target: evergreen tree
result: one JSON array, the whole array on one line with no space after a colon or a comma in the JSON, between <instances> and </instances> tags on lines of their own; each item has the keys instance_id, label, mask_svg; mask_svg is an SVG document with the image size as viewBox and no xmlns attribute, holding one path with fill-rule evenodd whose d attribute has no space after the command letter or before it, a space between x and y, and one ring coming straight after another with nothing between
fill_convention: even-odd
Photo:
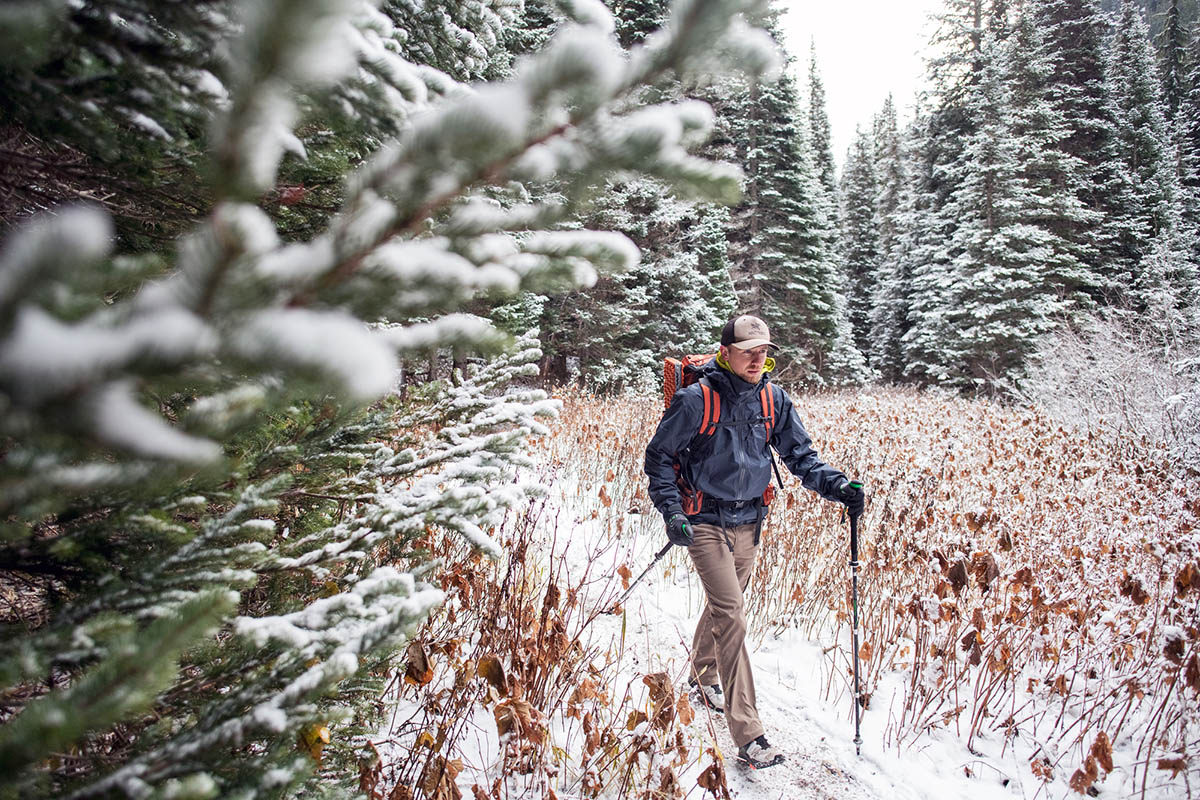
<instances>
[{"instance_id":1,"label":"evergreen tree","mask_svg":"<svg viewBox=\"0 0 1200 800\"><path fill-rule=\"evenodd\" d=\"M876 173L873 136L857 128L855 139L848 151L841 183L841 255L847 292L847 311L854 341L861 352L870 352L870 311L876 288L877 277L883 263L877 220L877 204L879 189Z\"/></svg>"},{"instance_id":2,"label":"evergreen tree","mask_svg":"<svg viewBox=\"0 0 1200 800\"><path fill-rule=\"evenodd\" d=\"M780 373L788 377L791 362L797 364L800 379L820 381L825 373L837 324L835 303L838 287L834 257L827 241L825 221L811 182L811 168L800 154L801 129L797 115L797 94L792 80L785 69L777 80L752 87L729 86L721 94L727 99L717 107L723 128L720 139L745 171L744 200L732 212L728 241L740 310L761 315L784 347Z\"/></svg>"},{"instance_id":3,"label":"evergreen tree","mask_svg":"<svg viewBox=\"0 0 1200 800\"><path fill-rule=\"evenodd\" d=\"M506 341L490 324L457 311L470 302L590 280L597 269L631 267L637 254L625 237L563 228L593 185L616 173L650 175L721 196L737 186L729 170L688 155L708 120L692 106L633 110L640 90L680 72L707 71L721 54L751 60L738 2L695 2L628 58L612 44L613 20L589 3L509 80L464 87L441 71L399 56L400 46L419 39L364 2L266 0L240 4L219 42L228 100L210 122L209 209L165 257L115 249L111 217L96 208L67 208L15 230L0 249L0 470L0 573L35 586L36 624L10 623L0 641L0 688L10 706L0 732L3 797L356 795L364 735L378 724L379 678L395 665L398 647L441 597L420 554L430 530L456 531L483 552L498 552L487 532L529 491L513 480L522 441L555 406L540 392L505 387L532 370L538 347L526 338L507 357L424 390L410 407L388 398L401 363L440 348L494 350ZM287 243L266 211L303 112L387 72L389 115L400 133L380 143L341 191L344 201L317 231ZM533 197L523 189L539 181L561 187L553 197ZM70 750L70 765L51 757Z\"/></svg>"},{"instance_id":4,"label":"evergreen tree","mask_svg":"<svg viewBox=\"0 0 1200 800\"><path fill-rule=\"evenodd\" d=\"M1044 262L1052 235L1032 222L1039 200L1025 182L1020 158L1023 148L1015 132L1006 48L989 34L985 41L982 75L971 94L971 107L979 129L966 141L965 171L949 205L959 223L948 246L953 255L958 305L951 311L953 380L963 386L978 387L1009 384L1019 378L1025 358L1033 352L1038 338L1051 328L1061 306L1045 281Z\"/></svg>"},{"instance_id":5,"label":"evergreen tree","mask_svg":"<svg viewBox=\"0 0 1200 800\"><path fill-rule=\"evenodd\" d=\"M1092 304L1086 290L1093 285L1088 262L1098 258L1096 251L1087 247L1089 240L1085 235L1102 218L1100 213L1085 206L1087 164L1060 146L1071 133L1055 93L1054 74L1056 58L1048 49L1033 12L1026 10L1018 19L1006 50L1008 63L1006 83L1009 88L1012 134L1021 177L1028 194L1021 208L1020 220L1041 230L1044 236L1039 255L1039 269L1044 275L1045 289L1054 293L1064 304L1064 311L1073 312L1086 309Z\"/></svg>"},{"instance_id":6,"label":"evergreen tree","mask_svg":"<svg viewBox=\"0 0 1200 800\"><path fill-rule=\"evenodd\" d=\"M577 364L580 375L591 387L604 390L615 389L661 373L663 355L711 351L718 331L737 306L725 250L725 230L730 212L725 207L671 197L659 181L620 181L609 188L584 220L587 225L618 231L630 237L640 250L640 263L624 273L602 277L594 287L564 295L544 303L538 325L545 333L552 374L561 379L577 377L567 371L568 359Z\"/></svg>"},{"instance_id":7,"label":"evergreen tree","mask_svg":"<svg viewBox=\"0 0 1200 800\"><path fill-rule=\"evenodd\" d=\"M1067 133L1055 147L1082 167L1076 175L1080 185L1068 187L1089 213L1089 221L1081 225L1065 219L1060 234L1087 267L1083 290L1092 301L1104 303L1114 298L1128 281L1128 262L1120 263L1117 230L1109 216L1128 209L1127 187L1119 173L1115 136L1115 120L1105 78L1105 43L1109 34L1109 23L1095 0L1047 0L1035 7L1037 24L1044 38L1051 74L1047 91Z\"/></svg>"},{"instance_id":8,"label":"evergreen tree","mask_svg":"<svg viewBox=\"0 0 1200 800\"><path fill-rule=\"evenodd\" d=\"M880 266L870 300L869 321L869 363L886 381L893 382L900 380L903 365L900 338L903 334L903 320L909 276L902 272L904 210L907 199L907 185L903 151L894 102L890 95L874 124L874 156L878 189L874 212L880 258Z\"/></svg>"},{"instance_id":9,"label":"evergreen tree","mask_svg":"<svg viewBox=\"0 0 1200 800\"><path fill-rule=\"evenodd\" d=\"M1179 229L1180 238L1188 244L1188 251L1192 262L1200 263L1200 59L1192 65L1187 77L1186 88L1174 126L1177 155L1180 218Z\"/></svg>"},{"instance_id":10,"label":"evergreen tree","mask_svg":"<svg viewBox=\"0 0 1200 800\"><path fill-rule=\"evenodd\" d=\"M1107 74L1113 108L1115 144L1123 204L1110 210L1105 223L1116 238L1113 255L1119 265L1120 274L1130 279L1126 285L1130 300L1138 307L1145 308L1148 291L1141 261L1152 251L1152 242L1170 235L1171 222L1175 219L1175 169L1167 142L1165 113L1160 100L1160 83L1146 25L1138 9L1126 1L1123 6L1110 47Z\"/></svg>"},{"instance_id":11,"label":"evergreen tree","mask_svg":"<svg viewBox=\"0 0 1200 800\"><path fill-rule=\"evenodd\" d=\"M116 8L106 2L28 3L6 10L0 38L0 96L3 100L5 167L0 172L0 217L8 224L63 202L86 200L101 203L115 218L119 235L137 238L141 245L166 240L203 213L207 200L191 191L196 163L204 151L207 116L225 93L217 54L229 23L230 4L224 0L200 0L154 8L135 2Z\"/></svg>"},{"instance_id":12,"label":"evergreen tree","mask_svg":"<svg viewBox=\"0 0 1200 800\"><path fill-rule=\"evenodd\" d=\"M662 27L667 15L667 3L663 0L609 0L609 5L617 21L616 30L618 41L626 48L643 41L648 36Z\"/></svg>"},{"instance_id":13,"label":"evergreen tree","mask_svg":"<svg viewBox=\"0 0 1200 800\"><path fill-rule=\"evenodd\" d=\"M947 315L954 302L952 275L944 242L953 230L953 223L945 213L949 188L943 171L939 113L931 111L916 114L906 136L908 157L906 202L901 208L900 252L896 270L907 279L907 304L904 310L901 338L905 379L920 383L936 382L946 377L944 346L949 337Z\"/></svg>"},{"instance_id":14,"label":"evergreen tree","mask_svg":"<svg viewBox=\"0 0 1200 800\"><path fill-rule=\"evenodd\" d=\"M982 43L988 22L997 18L983 0L947 0L933 43L940 53L927 64L933 90L930 111L922 122L911 148L917 161L913 164L914 194L909 223L907 257L912 277L906 321L908 329L902 336L906 378L920 382L936 382L947 379L952 369L953 331L949 322L949 311L958 304L951 254L945 246L959 223L947 206L964 173L965 143L977 130L968 103L972 87L979 82L982 69Z\"/></svg>"},{"instance_id":15,"label":"evergreen tree","mask_svg":"<svg viewBox=\"0 0 1200 800\"><path fill-rule=\"evenodd\" d=\"M1188 61L1186 31L1181 18L1180 0L1170 0L1159 49L1161 56L1162 92L1164 111L1169 124L1176 119L1187 88Z\"/></svg>"},{"instance_id":16,"label":"evergreen tree","mask_svg":"<svg viewBox=\"0 0 1200 800\"><path fill-rule=\"evenodd\" d=\"M816 177L827 198L833 203L838 191L836 167L833 151L831 127L827 111L824 85L820 75L816 54L815 43L811 43L808 79L808 106L809 140Z\"/></svg>"},{"instance_id":17,"label":"evergreen tree","mask_svg":"<svg viewBox=\"0 0 1200 800\"><path fill-rule=\"evenodd\" d=\"M838 183L832 141L832 134L827 112L824 86L820 76L816 55L815 45L810 45L808 108L808 125L802 146L808 155L804 162L811 164L815 182L813 193L819 216L823 220L822 237L836 257L840 258L841 246L838 238L840 231ZM841 265L837 270L841 275Z\"/></svg>"}]
</instances>

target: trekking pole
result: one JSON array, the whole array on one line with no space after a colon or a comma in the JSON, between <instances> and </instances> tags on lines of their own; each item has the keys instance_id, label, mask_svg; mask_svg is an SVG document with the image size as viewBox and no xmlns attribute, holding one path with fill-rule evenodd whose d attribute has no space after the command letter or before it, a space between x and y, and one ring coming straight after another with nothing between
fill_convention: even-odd
<instances>
[{"instance_id":1,"label":"trekking pole","mask_svg":"<svg viewBox=\"0 0 1200 800\"><path fill-rule=\"evenodd\" d=\"M609 614L618 614L620 608L623 603L633 591L636 586L654 566L658 561L664 557L673 545L670 541L655 555L654 558L638 577L630 584L628 588L614 604L611 608L603 613Z\"/></svg>"},{"instance_id":2,"label":"trekking pole","mask_svg":"<svg viewBox=\"0 0 1200 800\"><path fill-rule=\"evenodd\" d=\"M852 574L852 638L853 660L855 737L853 741L856 747L856 755L861 755L861 747L862 741L860 733L861 709L861 692L859 672L858 610L857 595L858 573L859 564L858 555L858 516L851 514L850 521L851 541L850 539L851 553L850 565ZM850 486L857 489L862 489L862 484L857 481L851 481Z\"/></svg>"}]
</instances>

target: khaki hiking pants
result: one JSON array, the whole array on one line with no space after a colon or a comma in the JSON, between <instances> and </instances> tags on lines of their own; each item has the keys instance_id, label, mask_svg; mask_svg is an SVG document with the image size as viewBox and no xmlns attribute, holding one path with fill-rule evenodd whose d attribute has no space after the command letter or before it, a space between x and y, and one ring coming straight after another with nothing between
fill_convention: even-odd
<instances>
[{"instance_id":1,"label":"khaki hiking pants","mask_svg":"<svg viewBox=\"0 0 1200 800\"><path fill-rule=\"evenodd\" d=\"M721 684L725 702L725 714L733 740L739 748L765 733L757 713L754 683L745 638L747 628L743 594L752 573L757 549L754 543L756 525L750 524L724 529L716 525L697 524L693 526L693 543L688 549L705 591L707 601L697 626L692 647L692 679L704 685ZM733 553L729 548L729 542L733 543Z\"/></svg>"}]
</instances>

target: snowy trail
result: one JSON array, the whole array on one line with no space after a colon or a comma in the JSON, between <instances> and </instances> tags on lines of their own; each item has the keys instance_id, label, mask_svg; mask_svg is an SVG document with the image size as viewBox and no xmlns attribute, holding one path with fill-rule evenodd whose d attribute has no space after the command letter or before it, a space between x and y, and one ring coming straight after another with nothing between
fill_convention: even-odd
<instances>
[{"instance_id":1,"label":"snowy trail","mask_svg":"<svg viewBox=\"0 0 1200 800\"><path fill-rule=\"evenodd\" d=\"M974 760L955 739L923 739L916 749L901 754L882 742L889 698L881 685L862 723L862 756L855 755L853 722L847 694L835 690L830 701L825 699L828 668L822 651L834 642L811 642L793 630L777 636L753 636L750 645L760 714L768 737L788 758L785 764L755 772L735 764L736 749L722 716L699 709L690 730L699 749L716 745L725 758L727 780L732 796L741 800L860 800L883 797L905 800L968 796L975 800L995 800L1034 795L1036 787L1003 786L1003 773L966 777L964 767ZM704 597L685 550L673 548L644 578L625 603L624 616L599 616L589 629L591 642L604 649L621 651L620 683L637 696L642 675L663 670L673 677L678 691L684 690L688 650ZM633 535L622 539L620 556L613 554L613 595L621 588L615 569L619 562L627 565L635 578L653 558L655 550L664 543L661 521L652 514L633 526ZM606 535L583 524L563 555L572 568L590 564L594 574L599 565L587 550ZM679 776L686 791L695 787L701 765ZM747 591L770 591L752 584Z\"/></svg>"}]
</instances>

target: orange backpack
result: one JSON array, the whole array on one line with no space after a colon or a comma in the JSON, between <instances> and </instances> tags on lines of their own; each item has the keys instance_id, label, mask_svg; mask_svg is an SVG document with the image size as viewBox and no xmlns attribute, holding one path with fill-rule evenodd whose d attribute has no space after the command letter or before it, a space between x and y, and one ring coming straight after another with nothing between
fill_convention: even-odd
<instances>
[{"instance_id":1,"label":"orange backpack","mask_svg":"<svg viewBox=\"0 0 1200 800\"><path fill-rule=\"evenodd\" d=\"M699 381L703 399L703 414L697 435L710 436L714 434L721 417L721 396L707 381L700 380L700 370L715 358L718 354L692 354L678 358L666 357L664 364L664 409L669 408L675 394L679 389ZM699 513L704 499L703 493L693 489L683 480L680 463L676 460L674 466L680 491L684 513L690 516ZM759 391L768 443L771 436L775 422L775 395L768 383ZM775 486L769 483L762 495L763 506L768 506L775 496ZM768 450L776 477L782 489L782 483L768 444Z\"/></svg>"}]
</instances>

